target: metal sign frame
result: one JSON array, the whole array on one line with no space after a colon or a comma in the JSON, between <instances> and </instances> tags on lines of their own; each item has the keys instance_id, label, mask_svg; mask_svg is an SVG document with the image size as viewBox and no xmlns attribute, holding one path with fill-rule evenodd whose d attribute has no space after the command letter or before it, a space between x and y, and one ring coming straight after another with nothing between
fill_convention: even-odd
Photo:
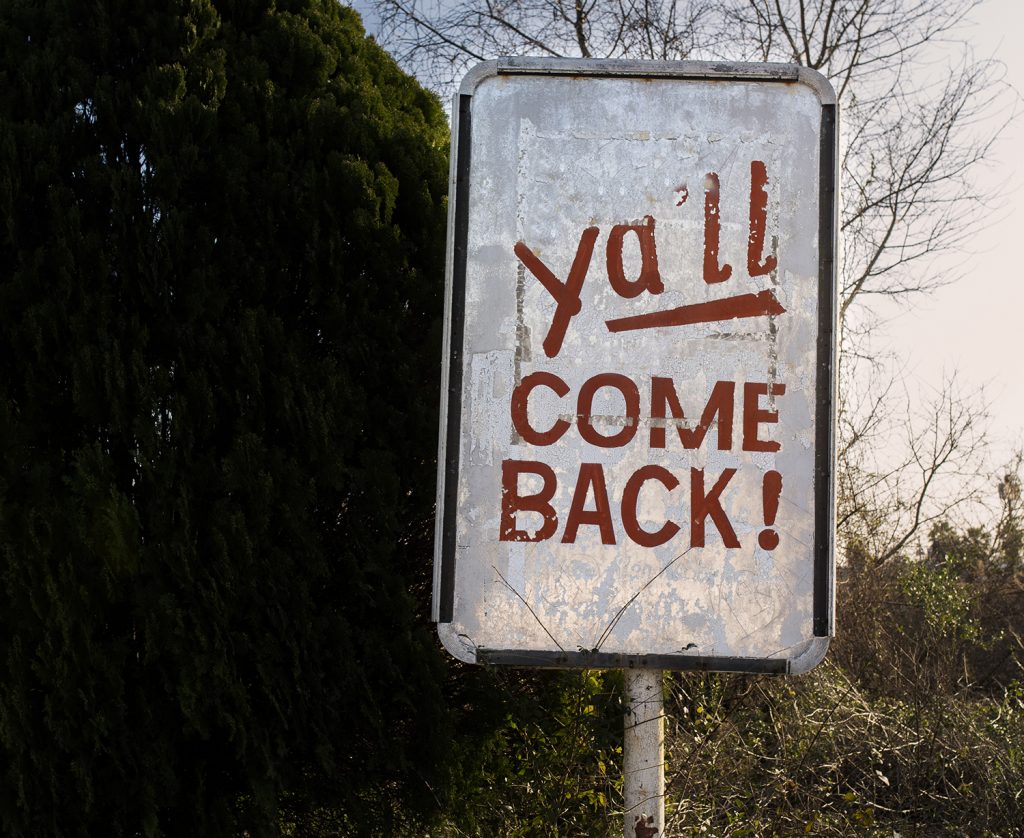
<instances>
[{"instance_id":1,"label":"metal sign frame","mask_svg":"<svg viewBox=\"0 0 1024 838\"><path fill-rule=\"evenodd\" d=\"M455 99L453 113L449 219L435 545L433 616L445 647L459 659L481 663L536 667L631 668L776 673L800 673L808 670L823 658L834 630L834 413L836 381L836 306L835 255L837 248L837 108L834 90L817 72L793 65L515 58L484 62L467 74ZM812 634L807 642L781 656L751 657L700 653L682 649L672 654L576 648L525 649L480 647L471 638L453 637L451 625L456 613L457 539L461 440L467 421L463 411L463 352L470 211L470 185L474 177L473 118L474 97L482 83L501 76L704 80L721 84L768 83L809 87L820 100L817 243L818 266L816 358L814 407L813 552Z\"/></svg>"}]
</instances>

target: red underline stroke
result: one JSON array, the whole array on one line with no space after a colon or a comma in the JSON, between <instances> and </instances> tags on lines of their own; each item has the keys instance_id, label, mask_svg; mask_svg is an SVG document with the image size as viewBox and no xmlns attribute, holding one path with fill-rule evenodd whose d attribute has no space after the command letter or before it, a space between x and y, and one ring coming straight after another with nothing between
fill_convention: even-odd
<instances>
[{"instance_id":1,"label":"red underline stroke","mask_svg":"<svg viewBox=\"0 0 1024 838\"><path fill-rule=\"evenodd\" d=\"M605 321L609 331L615 332L685 325L782 314L786 311L770 289L754 294L744 294L712 301L682 306L672 309Z\"/></svg>"}]
</instances>

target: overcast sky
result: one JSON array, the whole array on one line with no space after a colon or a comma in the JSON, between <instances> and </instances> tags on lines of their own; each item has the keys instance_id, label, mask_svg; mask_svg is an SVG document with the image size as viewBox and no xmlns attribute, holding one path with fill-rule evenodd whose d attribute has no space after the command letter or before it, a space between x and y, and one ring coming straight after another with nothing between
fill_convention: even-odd
<instances>
[{"instance_id":1,"label":"overcast sky","mask_svg":"<svg viewBox=\"0 0 1024 838\"><path fill-rule=\"evenodd\" d=\"M1007 130L995 149L994 165L979 174L982 183L1004 190L1003 208L995 214L996 222L981 232L974 246L979 255L970 259L962 281L938 290L933 297L920 300L913 310L900 312L888 323L886 341L906 359L909 376L925 386L939 387L944 377L956 370L962 386L983 386L991 408L992 463L995 467L1008 460L1015 447L1024 444L1024 294L1024 270L1020 259L1013 256L1024 240L1024 177L1019 162L1024 144L1024 117ZM1006 80L1019 91L1024 91L1024 54L1019 43L1024 32L1024 2L1020 0L989 0L972 14L976 24L967 31L977 57L994 57L1006 65Z\"/></svg>"}]
</instances>

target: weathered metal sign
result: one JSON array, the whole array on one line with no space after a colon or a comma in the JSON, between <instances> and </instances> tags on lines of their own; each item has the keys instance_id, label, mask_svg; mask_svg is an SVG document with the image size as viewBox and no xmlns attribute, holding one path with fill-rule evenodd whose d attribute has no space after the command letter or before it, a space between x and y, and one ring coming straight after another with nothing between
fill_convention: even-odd
<instances>
[{"instance_id":1,"label":"weathered metal sign","mask_svg":"<svg viewBox=\"0 0 1024 838\"><path fill-rule=\"evenodd\" d=\"M461 660L504 664L796 672L820 661L832 632L835 105L833 90L819 74L792 66L511 59L479 65L466 79L455 102L446 337L435 559L434 613L445 648Z\"/></svg>"}]
</instances>

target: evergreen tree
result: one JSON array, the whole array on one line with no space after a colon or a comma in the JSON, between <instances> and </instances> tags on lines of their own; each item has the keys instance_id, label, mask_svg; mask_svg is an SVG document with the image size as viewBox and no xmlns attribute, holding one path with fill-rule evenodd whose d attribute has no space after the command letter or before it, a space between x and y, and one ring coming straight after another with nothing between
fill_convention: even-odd
<instances>
[{"instance_id":1,"label":"evergreen tree","mask_svg":"<svg viewBox=\"0 0 1024 838\"><path fill-rule=\"evenodd\" d=\"M431 806L430 772L446 739L442 660L409 592L428 572L423 543L431 507L447 132L438 101L402 73L365 33L355 13L331 0L0 0L0 824L6 835L275 834L282 818L332 806L347 831L362 832Z\"/></svg>"}]
</instances>

